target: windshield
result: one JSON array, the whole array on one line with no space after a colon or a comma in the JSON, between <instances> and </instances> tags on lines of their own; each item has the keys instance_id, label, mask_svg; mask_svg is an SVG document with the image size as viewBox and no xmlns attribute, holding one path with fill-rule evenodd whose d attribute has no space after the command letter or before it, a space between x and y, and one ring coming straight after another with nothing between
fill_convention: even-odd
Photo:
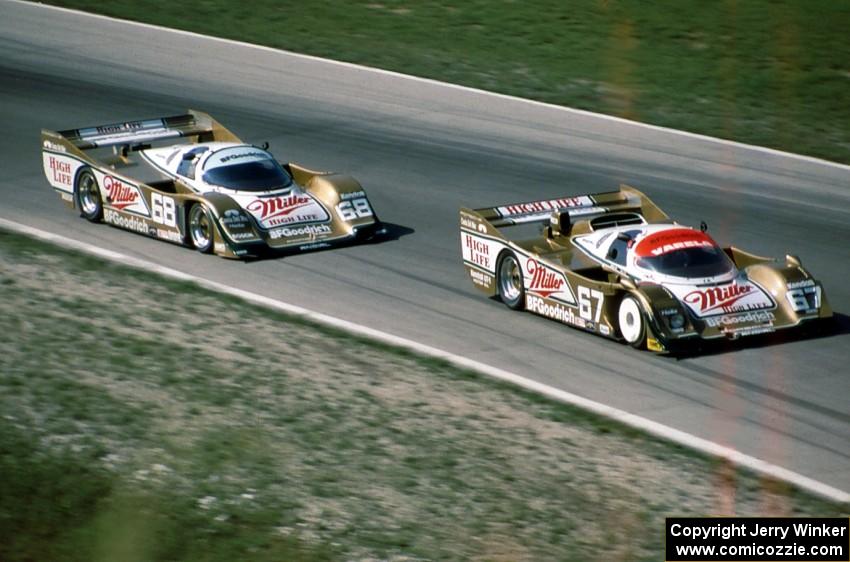
<instances>
[{"instance_id":1,"label":"windshield","mask_svg":"<svg viewBox=\"0 0 850 562\"><path fill-rule=\"evenodd\" d=\"M288 187L292 182L292 178L268 152L251 146L238 146L220 150L210 156L205 165L205 170L202 177L206 183L234 190L259 192L272 190Z\"/></svg>"},{"instance_id":2,"label":"windshield","mask_svg":"<svg viewBox=\"0 0 850 562\"><path fill-rule=\"evenodd\" d=\"M725 274L734 270L734 265L722 249L716 246L703 246L675 250L656 256L639 257L636 262L638 266L647 269L666 275L686 278L713 277Z\"/></svg>"},{"instance_id":3,"label":"windshield","mask_svg":"<svg viewBox=\"0 0 850 562\"><path fill-rule=\"evenodd\" d=\"M637 266L666 275L685 278L701 278L720 276L734 271L734 265L724 252L706 233L683 227L674 227L648 233L634 248Z\"/></svg>"}]
</instances>

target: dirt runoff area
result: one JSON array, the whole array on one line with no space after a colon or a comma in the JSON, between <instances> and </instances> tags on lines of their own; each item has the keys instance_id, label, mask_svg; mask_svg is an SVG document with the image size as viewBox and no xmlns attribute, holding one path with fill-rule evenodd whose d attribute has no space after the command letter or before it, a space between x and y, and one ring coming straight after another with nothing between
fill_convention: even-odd
<instances>
[{"instance_id":1,"label":"dirt runoff area","mask_svg":"<svg viewBox=\"0 0 850 562\"><path fill-rule=\"evenodd\" d=\"M604 420L450 366L223 297L190 284L165 280L0 231L0 312L5 330L0 342L0 436L0 480L0 526L15 520L17 541L0 548L0 559L42 548L56 560L67 550L89 560L129 551L138 559L220 559L274 559L295 548L303 560L459 560L502 561L663 559L663 518L675 515L838 515L840 508ZM42 515L18 515L39 487L31 479L56 479L40 472L49 458L65 482L55 500L42 498ZM53 532L44 531L44 512L58 524Z\"/></svg>"}]
</instances>

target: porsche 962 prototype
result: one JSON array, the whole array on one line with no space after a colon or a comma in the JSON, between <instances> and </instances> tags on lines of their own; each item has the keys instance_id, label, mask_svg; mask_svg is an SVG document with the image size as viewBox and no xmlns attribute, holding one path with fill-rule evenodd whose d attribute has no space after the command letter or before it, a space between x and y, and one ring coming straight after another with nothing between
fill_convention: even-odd
<instances>
[{"instance_id":1,"label":"porsche 962 prototype","mask_svg":"<svg viewBox=\"0 0 850 562\"><path fill-rule=\"evenodd\" d=\"M200 252L234 258L255 255L266 249L307 250L326 247L336 243L372 238L383 230L361 185L349 176L310 170L293 163L280 164L265 148L246 144L207 114L191 110L185 115L96 126L57 132L44 129L41 133L44 174L65 203L91 222L103 222L152 237L197 248Z\"/></svg>"},{"instance_id":2,"label":"porsche 962 prototype","mask_svg":"<svg viewBox=\"0 0 850 562\"><path fill-rule=\"evenodd\" d=\"M833 316L820 282L805 269L797 257L789 255L779 260L758 256L734 247L719 247L703 228L695 229L675 223L644 194L626 185L617 191L459 211L463 263L474 285L489 295L498 296L511 309L526 310L584 330L658 352L670 351L701 339L736 338L772 332ZM510 235L519 225L536 222L541 227L537 235L525 238Z\"/></svg>"}]
</instances>

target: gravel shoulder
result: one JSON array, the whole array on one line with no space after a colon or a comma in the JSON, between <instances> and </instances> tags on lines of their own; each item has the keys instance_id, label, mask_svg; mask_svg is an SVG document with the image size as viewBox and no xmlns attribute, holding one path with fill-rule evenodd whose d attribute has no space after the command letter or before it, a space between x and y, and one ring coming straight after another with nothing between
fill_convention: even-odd
<instances>
[{"instance_id":1,"label":"gravel shoulder","mask_svg":"<svg viewBox=\"0 0 850 562\"><path fill-rule=\"evenodd\" d=\"M658 560L662 556L665 515L839 515L844 509L588 414L435 361L256 307L188 284L163 279L0 231L0 312L6 331L0 342L0 532L0 559L276 560Z\"/></svg>"}]
</instances>

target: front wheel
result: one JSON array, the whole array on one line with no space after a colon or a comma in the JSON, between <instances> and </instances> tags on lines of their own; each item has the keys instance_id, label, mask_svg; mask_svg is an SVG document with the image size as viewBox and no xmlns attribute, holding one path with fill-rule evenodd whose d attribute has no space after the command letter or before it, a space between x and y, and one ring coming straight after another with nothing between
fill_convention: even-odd
<instances>
[{"instance_id":1,"label":"front wheel","mask_svg":"<svg viewBox=\"0 0 850 562\"><path fill-rule=\"evenodd\" d=\"M636 348L641 348L645 342L646 336L646 328L643 314L639 303L633 296L625 296L621 301L618 312L618 325L621 335L628 344Z\"/></svg>"},{"instance_id":2,"label":"front wheel","mask_svg":"<svg viewBox=\"0 0 850 562\"><path fill-rule=\"evenodd\" d=\"M512 253L508 253L502 258L497 269L498 273L497 284L499 296L506 306L517 311L524 306L524 291L522 270L516 258Z\"/></svg>"},{"instance_id":3,"label":"front wheel","mask_svg":"<svg viewBox=\"0 0 850 562\"><path fill-rule=\"evenodd\" d=\"M213 249L214 239L213 221L207 208L203 204L199 203L192 206L189 212L188 227L191 242L194 248L203 253L211 253Z\"/></svg>"},{"instance_id":4,"label":"front wheel","mask_svg":"<svg viewBox=\"0 0 850 562\"><path fill-rule=\"evenodd\" d=\"M81 216L90 221L95 223L100 222L103 216L103 206L99 187L96 179L94 175L90 170L86 169L79 174L76 184L76 198Z\"/></svg>"}]
</instances>

